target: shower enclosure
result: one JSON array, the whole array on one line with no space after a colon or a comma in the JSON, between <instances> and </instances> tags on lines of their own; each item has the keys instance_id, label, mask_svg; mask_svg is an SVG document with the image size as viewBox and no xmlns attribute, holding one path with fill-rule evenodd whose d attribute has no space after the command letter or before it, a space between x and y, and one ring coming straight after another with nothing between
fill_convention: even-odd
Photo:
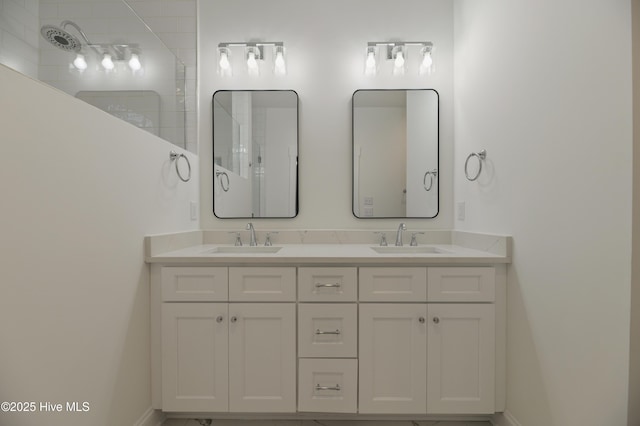
<instances>
[{"instance_id":1,"label":"shower enclosure","mask_svg":"<svg viewBox=\"0 0 640 426\"><path fill-rule=\"evenodd\" d=\"M190 151L196 152L195 93L195 1L185 14L184 5L190 2L181 2L182 9L175 17L168 16L167 10L154 10L161 3L142 0L127 2L123 0L46 0L0 0L0 62L24 74L48 84L127 122ZM167 45L179 38L182 42L172 50ZM191 38L194 45L187 48L183 42ZM174 33L169 34L172 18L175 22ZM154 25L160 29L157 33L152 30ZM165 17L162 22L156 18L161 15ZM174 37L180 31L180 37Z\"/></svg>"}]
</instances>

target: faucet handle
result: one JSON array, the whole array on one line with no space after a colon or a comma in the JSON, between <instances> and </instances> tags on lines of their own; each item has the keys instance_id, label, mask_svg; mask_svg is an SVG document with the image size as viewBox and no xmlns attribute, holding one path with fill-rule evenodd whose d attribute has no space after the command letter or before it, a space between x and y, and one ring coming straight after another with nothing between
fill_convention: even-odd
<instances>
[{"instance_id":1,"label":"faucet handle","mask_svg":"<svg viewBox=\"0 0 640 426\"><path fill-rule=\"evenodd\" d=\"M374 232L374 234L379 235L380 235L380 246L388 246L388 244L386 238L386 233L382 232Z\"/></svg>"},{"instance_id":2,"label":"faucet handle","mask_svg":"<svg viewBox=\"0 0 640 426\"><path fill-rule=\"evenodd\" d=\"M272 231L266 233L264 246L272 246L271 237L270 239L271 234L276 234L280 233L276 231Z\"/></svg>"},{"instance_id":3,"label":"faucet handle","mask_svg":"<svg viewBox=\"0 0 640 426\"><path fill-rule=\"evenodd\" d=\"M240 232L231 231L230 234L235 234L235 236L236 236L234 245L236 246L240 246L244 245L242 244Z\"/></svg>"},{"instance_id":4,"label":"faucet handle","mask_svg":"<svg viewBox=\"0 0 640 426\"><path fill-rule=\"evenodd\" d=\"M418 245L417 241L416 236L420 234L425 234L425 232L413 232L411 236L410 246L416 246Z\"/></svg>"}]
</instances>

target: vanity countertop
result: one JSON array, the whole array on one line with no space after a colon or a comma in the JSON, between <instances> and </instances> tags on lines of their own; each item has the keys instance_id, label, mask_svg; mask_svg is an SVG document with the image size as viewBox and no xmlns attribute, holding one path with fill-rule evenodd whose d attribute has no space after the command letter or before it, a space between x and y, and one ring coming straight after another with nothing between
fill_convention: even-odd
<instances>
[{"instance_id":1,"label":"vanity countertop","mask_svg":"<svg viewBox=\"0 0 640 426\"><path fill-rule=\"evenodd\" d=\"M231 245L211 244L201 244L148 256L145 261L152 263L190 265L203 265L256 264L269 265L304 264L387 265L474 264L491 264L510 263L510 256L449 244L435 244L397 247L393 246L383 247L367 244L289 244L275 245L271 248L262 246L254 247L235 247ZM380 253L375 250L388 251ZM278 250L271 253L267 250Z\"/></svg>"}]
</instances>

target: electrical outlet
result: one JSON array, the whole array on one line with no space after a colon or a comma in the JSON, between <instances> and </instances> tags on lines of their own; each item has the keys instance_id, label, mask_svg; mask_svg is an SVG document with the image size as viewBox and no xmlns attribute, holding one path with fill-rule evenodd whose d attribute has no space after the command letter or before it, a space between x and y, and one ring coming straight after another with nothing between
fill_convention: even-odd
<instances>
[{"instance_id":1,"label":"electrical outlet","mask_svg":"<svg viewBox=\"0 0 640 426\"><path fill-rule=\"evenodd\" d=\"M192 221L196 221L198 218L198 203L193 201L191 201L190 204L190 218Z\"/></svg>"},{"instance_id":2,"label":"electrical outlet","mask_svg":"<svg viewBox=\"0 0 640 426\"><path fill-rule=\"evenodd\" d=\"M373 217L373 208L369 207L365 208L364 209L364 216L367 217Z\"/></svg>"},{"instance_id":3,"label":"electrical outlet","mask_svg":"<svg viewBox=\"0 0 640 426\"><path fill-rule=\"evenodd\" d=\"M457 218L457 220L462 221L464 221L466 216L466 208L465 203L466 202L462 201L461 202L457 202L456 206L457 210L456 214Z\"/></svg>"}]
</instances>

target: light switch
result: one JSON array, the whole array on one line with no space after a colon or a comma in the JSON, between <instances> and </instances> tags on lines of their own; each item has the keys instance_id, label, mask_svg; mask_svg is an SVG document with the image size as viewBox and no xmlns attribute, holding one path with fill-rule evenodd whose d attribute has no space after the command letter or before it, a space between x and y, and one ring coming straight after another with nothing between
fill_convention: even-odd
<instances>
[{"instance_id":1,"label":"light switch","mask_svg":"<svg viewBox=\"0 0 640 426\"><path fill-rule=\"evenodd\" d=\"M364 205L367 205L372 206L374 201L373 202L373 197L364 197Z\"/></svg>"}]
</instances>

